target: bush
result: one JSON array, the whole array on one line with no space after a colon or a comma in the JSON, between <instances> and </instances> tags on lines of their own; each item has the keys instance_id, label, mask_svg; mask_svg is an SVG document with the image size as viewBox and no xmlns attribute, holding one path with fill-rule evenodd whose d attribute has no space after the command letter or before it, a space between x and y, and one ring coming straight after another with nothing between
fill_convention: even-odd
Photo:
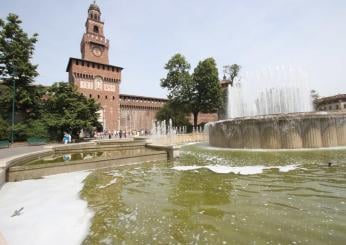
<instances>
[{"instance_id":1,"label":"bush","mask_svg":"<svg viewBox=\"0 0 346 245\"><path fill-rule=\"evenodd\" d=\"M9 138L10 134L10 126L4 119L0 117L0 138Z\"/></svg>"},{"instance_id":2,"label":"bush","mask_svg":"<svg viewBox=\"0 0 346 245\"><path fill-rule=\"evenodd\" d=\"M40 137L47 138L49 137L47 125L42 121L40 120L37 120L29 122L26 128L25 133L26 137Z\"/></svg>"}]
</instances>

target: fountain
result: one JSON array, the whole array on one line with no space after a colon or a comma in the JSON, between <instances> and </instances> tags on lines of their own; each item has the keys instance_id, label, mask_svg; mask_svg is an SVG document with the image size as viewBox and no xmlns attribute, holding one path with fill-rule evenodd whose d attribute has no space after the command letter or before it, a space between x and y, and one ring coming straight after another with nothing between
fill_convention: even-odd
<instances>
[{"instance_id":1,"label":"fountain","mask_svg":"<svg viewBox=\"0 0 346 245\"><path fill-rule=\"evenodd\" d=\"M312 103L307 75L303 71L289 67L278 67L275 69L269 69L250 75L246 74L242 79L235 79L233 86L228 88L228 113L229 119L216 122L209 125L209 144L216 147L237 148L287 149L306 148L333 147L346 145L346 112L312 112ZM243 88L244 84L250 86L250 82L261 85L266 88L261 91L255 96L251 95L248 90Z\"/></svg>"}]
</instances>

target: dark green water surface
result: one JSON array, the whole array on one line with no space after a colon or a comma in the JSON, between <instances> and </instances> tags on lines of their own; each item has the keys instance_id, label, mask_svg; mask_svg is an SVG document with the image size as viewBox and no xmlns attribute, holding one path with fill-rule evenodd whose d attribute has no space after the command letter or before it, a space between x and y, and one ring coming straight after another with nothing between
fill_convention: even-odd
<instances>
[{"instance_id":1,"label":"dark green water surface","mask_svg":"<svg viewBox=\"0 0 346 245\"><path fill-rule=\"evenodd\" d=\"M84 188L81 193L95 213L89 233L83 244L346 244L346 150L311 151L297 152L249 152L208 150L197 146L185 147L179 160L173 163L150 163L107 170L98 170L92 173L86 178ZM212 166L217 165L229 167L264 166L263 173L252 174L218 173L205 168L186 171L171 169L178 165L189 166ZM282 172L277 168L267 168L269 167L293 165L297 168L287 172ZM327 162L333 162L332 166L328 167Z\"/></svg>"}]
</instances>

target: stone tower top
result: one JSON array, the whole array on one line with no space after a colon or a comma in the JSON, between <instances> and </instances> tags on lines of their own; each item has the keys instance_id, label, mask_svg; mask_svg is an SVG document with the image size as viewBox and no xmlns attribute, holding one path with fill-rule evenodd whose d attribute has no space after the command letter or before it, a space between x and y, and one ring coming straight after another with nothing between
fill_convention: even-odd
<instances>
[{"instance_id":1,"label":"stone tower top","mask_svg":"<svg viewBox=\"0 0 346 245\"><path fill-rule=\"evenodd\" d=\"M85 24L86 30L83 36L81 43L81 51L82 59L88 60L96 62L105 64L109 64L108 55L109 44L109 40L106 39L104 35L104 22L101 21L101 12L99 7L94 1L89 7L88 12L88 16Z\"/></svg>"},{"instance_id":2,"label":"stone tower top","mask_svg":"<svg viewBox=\"0 0 346 245\"><path fill-rule=\"evenodd\" d=\"M97 6L96 1L94 1L89 7L88 12L90 12L92 10L98 11L100 14L100 9L98 5Z\"/></svg>"}]
</instances>

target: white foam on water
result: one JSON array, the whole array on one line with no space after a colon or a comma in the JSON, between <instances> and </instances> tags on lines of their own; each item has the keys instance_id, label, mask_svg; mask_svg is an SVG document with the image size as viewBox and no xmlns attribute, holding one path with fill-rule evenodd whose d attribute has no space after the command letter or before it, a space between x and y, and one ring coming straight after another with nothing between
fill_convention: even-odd
<instances>
[{"instance_id":1,"label":"white foam on water","mask_svg":"<svg viewBox=\"0 0 346 245\"><path fill-rule=\"evenodd\" d=\"M102 189L114 184L118 181L117 180L116 177L115 179L111 180L108 184L99 186L96 188Z\"/></svg>"},{"instance_id":2,"label":"white foam on water","mask_svg":"<svg viewBox=\"0 0 346 245\"><path fill-rule=\"evenodd\" d=\"M28 180L17 182L10 182L5 184L0 191L0 230L7 243L13 245L22 244L31 245L62 244L66 245L73 244L81 244L88 233L91 223L91 219L94 215L91 209L89 209L86 201L80 199L79 193L83 187L82 181L86 178L89 172L75 172L71 173L47 176L42 179ZM19 215L13 216L16 210L20 210Z\"/></svg>"},{"instance_id":3,"label":"white foam on water","mask_svg":"<svg viewBox=\"0 0 346 245\"><path fill-rule=\"evenodd\" d=\"M206 167L212 171L218 173L233 173L237 174L246 175L258 174L262 173L265 168L264 166L248 166L234 167L219 165L210 165Z\"/></svg>"},{"instance_id":4,"label":"white foam on water","mask_svg":"<svg viewBox=\"0 0 346 245\"><path fill-rule=\"evenodd\" d=\"M191 166L176 166L172 168L172 169L180 171L183 171L194 170L202 168L204 166L198 166L195 165Z\"/></svg>"},{"instance_id":5,"label":"white foam on water","mask_svg":"<svg viewBox=\"0 0 346 245\"><path fill-rule=\"evenodd\" d=\"M296 164L291 164L293 165L281 166L264 166L260 165L250 166L242 166L236 167L221 165L211 165L199 166L195 165L189 166L176 166L172 168L172 169L180 171L186 171L200 169L205 168L216 173L226 174L231 173L244 175L248 175L259 174L263 173L263 170L277 168L281 172L287 172L295 169L299 166Z\"/></svg>"},{"instance_id":6,"label":"white foam on water","mask_svg":"<svg viewBox=\"0 0 346 245\"><path fill-rule=\"evenodd\" d=\"M297 164L291 164L293 165L281 166L276 167L280 169L278 170L281 172L288 172L296 169L298 166ZM275 168L274 166L273 168Z\"/></svg>"}]
</instances>

